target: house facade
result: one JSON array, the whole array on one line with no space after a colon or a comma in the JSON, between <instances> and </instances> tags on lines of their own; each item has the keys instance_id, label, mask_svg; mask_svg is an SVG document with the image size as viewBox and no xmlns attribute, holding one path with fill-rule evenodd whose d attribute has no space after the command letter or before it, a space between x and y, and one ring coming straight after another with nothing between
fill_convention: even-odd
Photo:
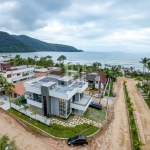
<instances>
[{"instance_id":1,"label":"house facade","mask_svg":"<svg viewBox=\"0 0 150 150\"><path fill-rule=\"evenodd\" d=\"M71 77L66 76L62 77L58 76L47 76L43 77L24 82L24 86L27 92L25 96L27 103L28 104L34 109L38 109L42 115L47 116L57 116L63 118L68 118L68 116L72 113L82 116L84 112L85 112L92 100L92 98L90 95L84 94L85 89L88 87L88 82L83 81L79 80L75 80Z\"/></svg>"},{"instance_id":2,"label":"house facade","mask_svg":"<svg viewBox=\"0 0 150 150\"><path fill-rule=\"evenodd\" d=\"M98 71L92 71L94 72L87 73L86 76L86 81L90 83L88 84L94 84L95 88L97 89L101 89L103 91L105 88L107 82L107 78L106 75Z\"/></svg>"},{"instance_id":3,"label":"house facade","mask_svg":"<svg viewBox=\"0 0 150 150\"><path fill-rule=\"evenodd\" d=\"M8 82L13 83L14 83L25 80L31 78L35 76L35 73L32 71L34 71L34 67L29 67L25 65L21 66L18 66L12 67L10 63L8 62L3 62L1 63L0 64L0 74L6 78Z\"/></svg>"}]
</instances>

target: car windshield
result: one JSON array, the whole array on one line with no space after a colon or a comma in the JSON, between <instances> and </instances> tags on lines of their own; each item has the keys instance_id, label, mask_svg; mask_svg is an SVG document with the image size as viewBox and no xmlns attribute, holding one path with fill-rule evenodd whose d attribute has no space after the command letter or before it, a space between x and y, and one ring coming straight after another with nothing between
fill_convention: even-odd
<instances>
[{"instance_id":1,"label":"car windshield","mask_svg":"<svg viewBox=\"0 0 150 150\"><path fill-rule=\"evenodd\" d=\"M76 141L74 140L78 139L79 136L76 136L69 139L72 141Z\"/></svg>"}]
</instances>

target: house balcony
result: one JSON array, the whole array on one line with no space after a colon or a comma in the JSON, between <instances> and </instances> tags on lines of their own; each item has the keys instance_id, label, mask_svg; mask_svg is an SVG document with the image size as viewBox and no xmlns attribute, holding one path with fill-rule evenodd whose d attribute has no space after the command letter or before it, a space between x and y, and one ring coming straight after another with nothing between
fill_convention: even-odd
<instances>
[{"instance_id":1,"label":"house balcony","mask_svg":"<svg viewBox=\"0 0 150 150\"><path fill-rule=\"evenodd\" d=\"M12 77L13 82L14 81L18 81L22 79L30 78L35 76L35 73L30 73L32 74L24 74L21 76L16 77Z\"/></svg>"},{"instance_id":2,"label":"house balcony","mask_svg":"<svg viewBox=\"0 0 150 150\"><path fill-rule=\"evenodd\" d=\"M41 108L43 107L42 102L42 100L41 99L35 100L30 97L27 97L26 100L27 100L27 104L29 104L36 107Z\"/></svg>"},{"instance_id":3,"label":"house balcony","mask_svg":"<svg viewBox=\"0 0 150 150\"><path fill-rule=\"evenodd\" d=\"M86 94L85 93L80 101L77 101L71 102L71 106L69 107L79 110L86 111L86 110L91 102L92 101L92 97L90 95Z\"/></svg>"}]
</instances>

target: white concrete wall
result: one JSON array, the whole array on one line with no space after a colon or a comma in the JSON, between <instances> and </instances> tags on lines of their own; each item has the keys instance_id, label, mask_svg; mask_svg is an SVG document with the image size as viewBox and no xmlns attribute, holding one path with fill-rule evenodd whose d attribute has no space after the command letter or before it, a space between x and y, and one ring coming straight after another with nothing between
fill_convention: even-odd
<instances>
[{"instance_id":1,"label":"white concrete wall","mask_svg":"<svg viewBox=\"0 0 150 150\"><path fill-rule=\"evenodd\" d=\"M42 106L43 108L42 103L31 100L27 98L27 104L29 104L35 106L39 108L42 108Z\"/></svg>"},{"instance_id":2,"label":"white concrete wall","mask_svg":"<svg viewBox=\"0 0 150 150\"><path fill-rule=\"evenodd\" d=\"M86 82L84 86L81 88L77 88L76 92L79 93L83 93L84 92L87 87L88 89L88 82Z\"/></svg>"},{"instance_id":3,"label":"white concrete wall","mask_svg":"<svg viewBox=\"0 0 150 150\"><path fill-rule=\"evenodd\" d=\"M16 105L13 103L11 103L11 107L18 111L19 112L20 112L30 117L31 118L35 119L36 118L36 119L37 120L47 125L50 125L50 119L46 119L46 118L41 116L37 114L36 115L36 117L35 116L35 115L30 115L33 113L31 111L27 110L26 109L26 113L23 109L20 109L24 107L23 106L19 107L21 106Z\"/></svg>"},{"instance_id":4,"label":"white concrete wall","mask_svg":"<svg viewBox=\"0 0 150 150\"><path fill-rule=\"evenodd\" d=\"M34 76L35 74L34 72L33 74L34 67L29 68L22 69L11 71L7 71L6 73L2 73L2 74L7 80L7 81L11 83L11 82L23 79L24 78L29 78ZM28 71L32 73L27 76L23 76L24 71L25 72L29 72ZM7 78L7 74L8 76L10 73L12 77L11 78ZM20 74L18 77L17 74L20 73Z\"/></svg>"},{"instance_id":5,"label":"white concrete wall","mask_svg":"<svg viewBox=\"0 0 150 150\"><path fill-rule=\"evenodd\" d=\"M71 103L70 107L78 110L86 111L86 110L91 102L92 100L92 96L91 98L87 104L88 105L83 106L85 105L75 104L77 103Z\"/></svg>"},{"instance_id":6,"label":"white concrete wall","mask_svg":"<svg viewBox=\"0 0 150 150\"><path fill-rule=\"evenodd\" d=\"M74 95L75 95L76 91L76 87L74 90L68 92L67 94L65 93L58 92L54 90L50 90L49 93L49 95L54 97L63 99L68 100Z\"/></svg>"},{"instance_id":7,"label":"white concrete wall","mask_svg":"<svg viewBox=\"0 0 150 150\"><path fill-rule=\"evenodd\" d=\"M37 88L29 85L28 83L26 86L24 82L24 86L26 90L27 91L33 93L35 93L41 95L41 88Z\"/></svg>"}]
</instances>

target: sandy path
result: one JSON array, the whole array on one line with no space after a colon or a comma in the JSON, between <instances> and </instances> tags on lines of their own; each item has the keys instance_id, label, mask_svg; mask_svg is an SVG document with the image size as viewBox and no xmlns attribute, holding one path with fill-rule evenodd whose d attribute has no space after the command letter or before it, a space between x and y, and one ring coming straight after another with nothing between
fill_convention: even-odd
<instances>
[{"instance_id":1,"label":"sandy path","mask_svg":"<svg viewBox=\"0 0 150 150\"><path fill-rule=\"evenodd\" d=\"M145 147L144 145L143 150L150 150L150 111L141 95L140 94L135 86L137 82L133 79L126 79L127 83L127 88L129 92L129 94L131 98L131 100L133 103L135 111L134 111L138 126L139 130L139 132L141 139L142 142L145 143Z\"/></svg>"},{"instance_id":2,"label":"sandy path","mask_svg":"<svg viewBox=\"0 0 150 150\"><path fill-rule=\"evenodd\" d=\"M117 95L114 106L114 118L113 120L106 131L100 135L98 143L98 146L95 148L98 150L98 149L101 150L130 150L131 148L130 138L128 122L127 115L126 107L125 102L123 90L123 84L124 78L118 78L116 83L114 85L115 90L117 94Z\"/></svg>"},{"instance_id":3,"label":"sandy path","mask_svg":"<svg viewBox=\"0 0 150 150\"><path fill-rule=\"evenodd\" d=\"M1 110L3 109L0 109L0 137L3 135L7 134L11 140L15 140L17 146L19 150L80 150L78 149L85 150L91 150L91 145L90 145L86 147L80 146L74 147L70 147L67 145L65 140L55 140L57 139L42 137L44 136L37 137L28 131L23 128L18 122L8 115ZM62 146L58 146L61 142Z\"/></svg>"}]
</instances>

